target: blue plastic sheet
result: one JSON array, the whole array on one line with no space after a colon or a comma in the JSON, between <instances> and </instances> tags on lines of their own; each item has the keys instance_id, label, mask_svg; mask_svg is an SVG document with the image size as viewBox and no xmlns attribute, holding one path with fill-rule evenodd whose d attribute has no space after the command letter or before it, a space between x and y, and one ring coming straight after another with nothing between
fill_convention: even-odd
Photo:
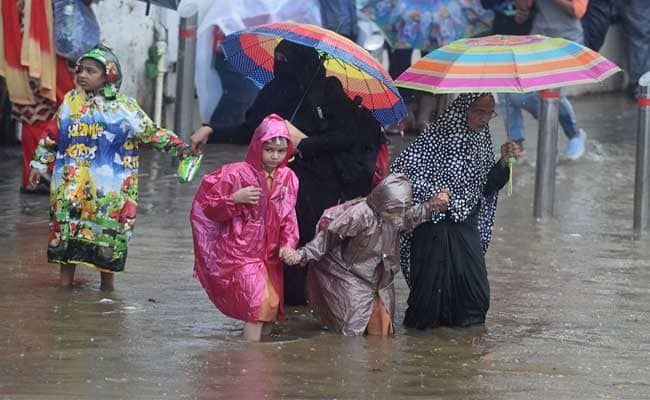
<instances>
[{"instance_id":1,"label":"blue plastic sheet","mask_svg":"<svg viewBox=\"0 0 650 400\"><path fill-rule=\"evenodd\" d=\"M92 9L80 0L53 0L54 20L54 40L57 54L71 60L77 60L80 56L100 42L100 29Z\"/></svg>"}]
</instances>

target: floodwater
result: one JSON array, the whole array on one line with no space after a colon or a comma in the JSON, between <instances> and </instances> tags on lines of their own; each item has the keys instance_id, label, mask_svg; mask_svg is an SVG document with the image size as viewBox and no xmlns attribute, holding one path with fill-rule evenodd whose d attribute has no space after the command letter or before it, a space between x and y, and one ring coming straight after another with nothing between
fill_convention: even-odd
<instances>
[{"instance_id":1,"label":"floodwater","mask_svg":"<svg viewBox=\"0 0 650 400\"><path fill-rule=\"evenodd\" d=\"M646 399L650 397L650 242L647 235L635 241L631 235L633 194L636 106L619 94L575 98L578 118L589 134L588 154L578 162L562 162L558 165L556 215L537 222L532 216L536 125L528 118L527 161L516 167L513 196L500 198L493 240L487 259L492 298L485 328L441 329L423 332L398 328L394 338L341 337L322 330L306 308L289 308L287 322L276 327L268 340L251 345L240 340L242 324L218 313L192 275L192 243L188 219L191 200L198 184L178 185L168 156L147 152L141 164L141 192L138 224L129 248L128 271L116 277L116 292L100 293L98 272L79 266L74 290L59 290L57 267L46 263L47 197L19 195L20 149L0 148L0 266L0 399L520 399ZM242 159L245 149L233 146L209 146L203 173L225 162ZM400 275L397 280L398 322L403 318L407 289ZM391 137L393 154L414 138ZM493 124L496 145L503 140L503 123L498 118ZM566 143L561 133L560 149Z\"/></svg>"}]
</instances>

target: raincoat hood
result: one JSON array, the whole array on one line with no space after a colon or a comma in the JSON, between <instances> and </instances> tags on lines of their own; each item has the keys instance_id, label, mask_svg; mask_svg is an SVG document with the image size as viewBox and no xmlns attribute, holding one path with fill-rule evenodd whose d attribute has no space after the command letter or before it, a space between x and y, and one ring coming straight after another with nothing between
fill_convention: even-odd
<instances>
[{"instance_id":1,"label":"raincoat hood","mask_svg":"<svg viewBox=\"0 0 650 400\"><path fill-rule=\"evenodd\" d=\"M84 59L91 59L97 61L104 67L105 71L106 84L101 91L101 93L105 98L110 100L116 97L122 82L122 73L120 64L118 59L114 52L109 47L102 45L97 45L82 55L77 62L79 62Z\"/></svg>"},{"instance_id":2,"label":"raincoat hood","mask_svg":"<svg viewBox=\"0 0 650 400\"><path fill-rule=\"evenodd\" d=\"M376 212L379 213L387 211L390 212L398 212L403 215L412 205L412 194L411 185L407 177L403 174L389 174L373 189L366 199L368 206Z\"/></svg>"},{"instance_id":3,"label":"raincoat hood","mask_svg":"<svg viewBox=\"0 0 650 400\"><path fill-rule=\"evenodd\" d=\"M288 128L284 119L276 114L269 114L260 124L256 129L251 140L246 158L246 162L253 166L257 171L263 171L262 157L263 147L264 143L274 138L279 137L286 138L288 147L285 158L278 166L278 168L286 166L293 152L293 146Z\"/></svg>"}]
</instances>

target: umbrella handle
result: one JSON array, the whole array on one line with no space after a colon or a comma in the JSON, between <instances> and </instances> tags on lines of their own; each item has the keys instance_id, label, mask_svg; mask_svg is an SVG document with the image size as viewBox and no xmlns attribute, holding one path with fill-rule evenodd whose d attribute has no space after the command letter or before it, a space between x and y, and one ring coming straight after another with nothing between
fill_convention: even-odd
<instances>
[{"instance_id":1,"label":"umbrella handle","mask_svg":"<svg viewBox=\"0 0 650 400\"><path fill-rule=\"evenodd\" d=\"M324 68L324 58L320 63L318 68L316 70L309 84L298 103L297 104L289 120L289 122L293 123L298 111L303 103L307 95L311 89L316 79L316 78L320 72L321 68Z\"/></svg>"}]
</instances>

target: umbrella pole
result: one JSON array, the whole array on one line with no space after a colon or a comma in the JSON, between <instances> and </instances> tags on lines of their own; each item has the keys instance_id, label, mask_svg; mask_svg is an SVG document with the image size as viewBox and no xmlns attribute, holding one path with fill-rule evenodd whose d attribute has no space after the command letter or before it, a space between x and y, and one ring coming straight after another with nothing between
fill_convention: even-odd
<instances>
[{"instance_id":1,"label":"umbrella pole","mask_svg":"<svg viewBox=\"0 0 650 400\"><path fill-rule=\"evenodd\" d=\"M634 219L633 224L634 234L638 237L642 230L647 230L650 226L650 71L642 76L639 82L640 92L638 100L638 124L635 177L634 208Z\"/></svg>"},{"instance_id":2,"label":"umbrella pole","mask_svg":"<svg viewBox=\"0 0 650 400\"><path fill-rule=\"evenodd\" d=\"M193 117L196 106L194 96L195 91L194 82L195 58L198 21L198 8L193 3L189 3L183 7L179 11L180 20L177 71L176 98L175 105L174 128L184 141L188 140L193 127Z\"/></svg>"},{"instance_id":3,"label":"umbrella pole","mask_svg":"<svg viewBox=\"0 0 650 400\"><path fill-rule=\"evenodd\" d=\"M558 141L559 109L560 94L559 90L553 89L540 92L541 102L541 111L539 121L538 143L537 154L535 187L534 208L534 217L540 219L547 215L553 215L554 209L557 145Z\"/></svg>"},{"instance_id":4,"label":"umbrella pole","mask_svg":"<svg viewBox=\"0 0 650 400\"><path fill-rule=\"evenodd\" d=\"M312 77L308 86L305 90L302 96L296 106L289 120L289 122L293 123L298 111L303 103L307 95L311 89L317 77L321 70L321 68L324 68L323 63L323 59L316 71Z\"/></svg>"},{"instance_id":5,"label":"umbrella pole","mask_svg":"<svg viewBox=\"0 0 650 400\"><path fill-rule=\"evenodd\" d=\"M509 176L507 183L506 193L509 198L512 195L513 189L513 170L517 160L513 157L508 159ZM505 106L504 119L505 129L508 141L510 141L511 136L508 122L509 104L508 106L509 98L508 94L505 94L503 97L505 101Z\"/></svg>"}]
</instances>

